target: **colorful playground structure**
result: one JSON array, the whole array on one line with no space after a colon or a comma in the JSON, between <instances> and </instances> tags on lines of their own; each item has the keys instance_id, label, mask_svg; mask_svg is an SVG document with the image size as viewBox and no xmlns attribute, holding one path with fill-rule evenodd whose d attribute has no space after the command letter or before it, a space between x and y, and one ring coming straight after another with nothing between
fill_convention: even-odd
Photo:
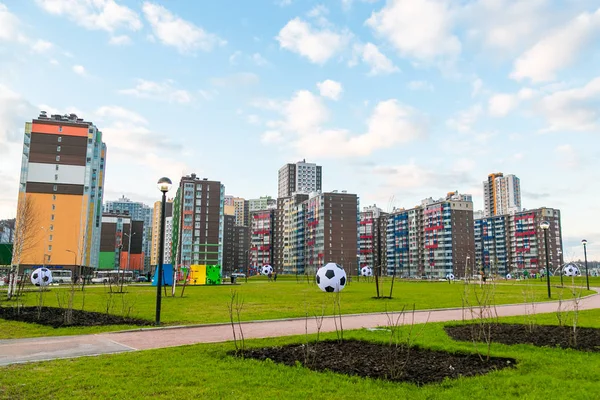
<instances>
[{"instance_id":1,"label":"colorful playground structure","mask_svg":"<svg viewBox=\"0 0 600 400\"><path fill-rule=\"evenodd\" d=\"M188 267L181 267L177 279L180 280L187 279L187 285L220 285L222 282L222 271L220 265L192 265ZM163 264L163 273L162 282L164 286L173 286L173 266L170 264ZM152 286L157 286L157 269L154 274L152 281Z\"/></svg>"}]
</instances>

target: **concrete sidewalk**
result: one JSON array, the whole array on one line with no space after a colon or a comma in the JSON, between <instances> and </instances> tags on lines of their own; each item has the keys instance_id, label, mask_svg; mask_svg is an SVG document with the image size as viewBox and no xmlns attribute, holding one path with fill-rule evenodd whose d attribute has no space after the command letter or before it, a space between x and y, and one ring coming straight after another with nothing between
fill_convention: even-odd
<instances>
[{"instance_id":1,"label":"concrete sidewalk","mask_svg":"<svg viewBox=\"0 0 600 400\"><path fill-rule=\"evenodd\" d=\"M211 325L155 328L89 335L0 340L0 365L64 358L68 358L161 348L202 343L222 342L233 340L231 324L215 324ZM263 338L305 334L318 332L315 318L299 318L293 319L245 322L241 324L245 339ZM424 310L406 314L401 320L406 324L415 323L457 321L471 318L470 312L461 308ZM496 306L496 310L499 317L524 315L530 313L545 313L556 312L559 306L558 301L530 304L520 304ZM388 316L384 313L342 315L343 330L370 328L389 325ZM595 309L600 308L600 293L580 299L579 310ZM334 317L324 317L320 332L332 332L336 330ZM573 301L563 301L562 305L563 309L573 309ZM591 288L597 292L600 288Z\"/></svg>"}]
</instances>

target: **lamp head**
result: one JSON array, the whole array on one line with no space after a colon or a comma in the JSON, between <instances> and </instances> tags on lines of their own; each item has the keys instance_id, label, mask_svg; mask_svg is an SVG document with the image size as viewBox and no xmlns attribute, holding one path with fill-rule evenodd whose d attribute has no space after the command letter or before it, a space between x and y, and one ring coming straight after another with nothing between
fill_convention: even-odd
<instances>
[{"instance_id":1,"label":"lamp head","mask_svg":"<svg viewBox=\"0 0 600 400\"><path fill-rule=\"evenodd\" d=\"M547 221L543 221L541 222L540 223L540 227L544 230L545 230L549 229L550 225L551 224Z\"/></svg>"},{"instance_id":2,"label":"lamp head","mask_svg":"<svg viewBox=\"0 0 600 400\"><path fill-rule=\"evenodd\" d=\"M172 184L172 182L169 178L165 177L163 177L159 179L157 183L157 186L160 191L164 193L168 192L171 188Z\"/></svg>"},{"instance_id":3,"label":"lamp head","mask_svg":"<svg viewBox=\"0 0 600 400\"><path fill-rule=\"evenodd\" d=\"M587 240L585 239L584 238L581 242L583 246L586 246L587 244Z\"/></svg>"}]
</instances>

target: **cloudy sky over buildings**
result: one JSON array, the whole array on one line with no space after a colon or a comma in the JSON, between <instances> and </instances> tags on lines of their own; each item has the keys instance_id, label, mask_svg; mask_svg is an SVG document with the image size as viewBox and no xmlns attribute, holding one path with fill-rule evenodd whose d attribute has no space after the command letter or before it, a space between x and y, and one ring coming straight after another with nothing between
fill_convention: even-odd
<instances>
[{"instance_id":1,"label":"cloudy sky over buildings","mask_svg":"<svg viewBox=\"0 0 600 400\"><path fill-rule=\"evenodd\" d=\"M179 0L0 0L0 180L5 184L0 194L0 218L13 216L17 196L24 122L37 116L40 110L62 114L74 112L102 129L108 152L105 200L125 196L150 203L160 197L154 183L163 174L177 181L183 172L223 181L229 194L248 198L277 194L277 171L283 164L305 159L323 166L323 190L345 190L359 194L362 206L376 203L386 211L394 207L412 207L425 197L440 197L453 190L474 194L475 209L483 209L482 183L492 171L520 177L524 208L554 207L562 210L565 260L582 258L580 240L588 238L591 257L600 258L598 163L600 157L600 10L598 0L475 0L471 1L429 0L276 0L199 2Z\"/></svg>"}]
</instances>

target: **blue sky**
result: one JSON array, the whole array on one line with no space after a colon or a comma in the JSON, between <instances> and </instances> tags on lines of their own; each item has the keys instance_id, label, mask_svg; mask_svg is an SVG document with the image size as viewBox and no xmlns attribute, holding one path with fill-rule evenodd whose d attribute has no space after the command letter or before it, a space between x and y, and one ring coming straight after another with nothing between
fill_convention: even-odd
<instances>
[{"instance_id":1,"label":"blue sky","mask_svg":"<svg viewBox=\"0 0 600 400\"><path fill-rule=\"evenodd\" d=\"M149 203L160 197L154 183L163 174L177 181L182 173L193 173L225 183L228 194L250 198L268 194L276 197L277 171L282 164L304 159L322 164L324 190L346 190L359 194L362 205L377 204L386 211L391 207L413 207L424 197L439 197L452 190L473 194L476 209L483 209L482 182L491 171L520 176L525 208L554 207L562 210L566 259L581 258L580 239L587 238L591 257L600 258L598 163L600 153L600 6L597 0L461 0L330 0L198 1L176 0L0 0L0 178L7 188L0 195L0 218L14 216L24 123L42 111L76 114L95 123L103 131L109 149L104 199L114 199L121 195Z\"/></svg>"}]
</instances>

